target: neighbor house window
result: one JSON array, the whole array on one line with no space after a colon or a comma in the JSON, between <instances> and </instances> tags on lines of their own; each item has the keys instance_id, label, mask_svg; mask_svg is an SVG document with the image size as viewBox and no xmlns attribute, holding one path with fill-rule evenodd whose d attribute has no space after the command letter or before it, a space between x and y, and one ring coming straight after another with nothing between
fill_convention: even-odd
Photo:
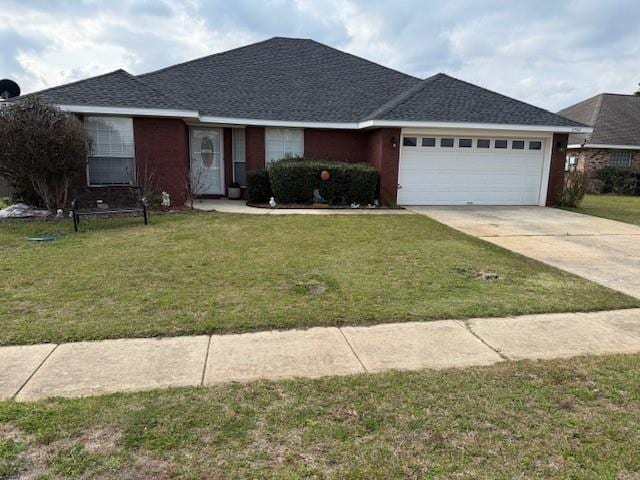
<instances>
[{"instance_id":1,"label":"neighbor house window","mask_svg":"<svg viewBox=\"0 0 640 480\"><path fill-rule=\"evenodd\" d=\"M413 147L417 146L417 137L403 137L403 146L408 147Z\"/></svg>"},{"instance_id":2,"label":"neighbor house window","mask_svg":"<svg viewBox=\"0 0 640 480\"><path fill-rule=\"evenodd\" d=\"M478 139L477 142L477 148L490 148L490 140L488 139Z\"/></svg>"},{"instance_id":3,"label":"neighbor house window","mask_svg":"<svg viewBox=\"0 0 640 480\"><path fill-rule=\"evenodd\" d=\"M304 130L296 128L267 128L265 131L265 156L267 165L275 161L290 157L300 156L304 155Z\"/></svg>"},{"instance_id":4,"label":"neighbor house window","mask_svg":"<svg viewBox=\"0 0 640 480\"><path fill-rule=\"evenodd\" d=\"M499 149L506 149L507 147L507 140L495 140L494 143L494 148Z\"/></svg>"},{"instance_id":5,"label":"neighbor house window","mask_svg":"<svg viewBox=\"0 0 640 480\"><path fill-rule=\"evenodd\" d=\"M246 161L245 144L246 146L245 137L245 130L240 128L235 128L232 130L233 144L233 180L242 186L246 186Z\"/></svg>"},{"instance_id":6,"label":"neighbor house window","mask_svg":"<svg viewBox=\"0 0 640 480\"><path fill-rule=\"evenodd\" d=\"M617 167L631 167L631 151L627 150L615 150L611 151L608 162L608 166Z\"/></svg>"},{"instance_id":7,"label":"neighbor house window","mask_svg":"<svg viewBox=\"0 0 640 480\"><path fill-rule=\"evenodd\" d=\"M440 146L443 147L453 147L454 145L454 139L452 138L441 138L440 141Z\"/></svg>"},{"instance_id":8,"label":"neighbor house window","mask_svg":"<svg viewBox=\"0 0 640 480\"><path fill-rule=\"evenodd\" d=\"M423 137L422 140L422 144L421 142L422 147L435 147L436 143L436 139L433 137Z\"/></svg>"},{"instance_id":9,"label":"neighbor house window","mask_svg":"<svg viewBox=\"0 0 640 480\"><path fill-rule=\"evenodd\" d=\"M134 146L133 123L131 118L113 117L87 116L84 121L86 132L91 141L88 162L88 180L90 185L122 185L133 184L135 180Z\"/></svg>"}]
</instances>

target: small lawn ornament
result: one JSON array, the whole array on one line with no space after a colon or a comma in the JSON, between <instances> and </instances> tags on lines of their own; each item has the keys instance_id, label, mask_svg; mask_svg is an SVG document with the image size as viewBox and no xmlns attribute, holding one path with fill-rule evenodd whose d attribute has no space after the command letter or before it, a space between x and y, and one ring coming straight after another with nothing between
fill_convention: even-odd
<instances>
[{"instance_id":1,"label":"small lawn ornament","mask_svg":"<svg viewBox=\"0 0 640 480\"><path fill-rule=\"evenodd\" d=\"M275 197L271 197L269 201L269 206L270 204L271 208L275 208L276 206L276 202L274 198Z\"/></svg>"},{"instance_id":2,"label":"small lawn ornament","mask_svg":"<svg viewBox=\"0 0 640 480\"><path fill-rule=\"evenodd\" d=\"M327 181L330 179L330 172L327 170L323 170L321 173L321 179L326 182Z\"/></svg>"},{"instance_id":3,"label":"small lawn ornament","mask_svg":"<svg viewBox=\"0 0 640 480\"><path fill-rule=\"evenodd\" d=\"M161 203L162 207L169 207L171 206L171 202L169 193L163 191L161 195L162 199Z\"/></svg>"},{"instance_id":4,"label":"small lawn ornament","mask_svg":"<svg viewBox=\"0 0 640 480\"><path fill-rule=\"evenodd\" d=\"M63 218L63 210L61 209L57 209L56 216L56 218Z\"/></svg>"}]
</instances>

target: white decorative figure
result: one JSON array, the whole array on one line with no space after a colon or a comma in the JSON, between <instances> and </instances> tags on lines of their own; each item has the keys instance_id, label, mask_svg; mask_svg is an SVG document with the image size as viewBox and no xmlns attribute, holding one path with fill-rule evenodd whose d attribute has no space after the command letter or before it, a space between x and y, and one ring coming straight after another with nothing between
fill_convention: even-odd
<instances>
[{"instance_id":1,"label":"white decorative figure","mask_svg":"<svg viewBox=\"0 0 640 480\"><path fill-rule=\"evenodd\" d=\"M269 202L269 206L270 204L271 208L275 208L276 206L276 202L274 198L275 197L271 197Z\"/></svg>"},{"instance_id":2,"label":"white decorative figure","mask_svg":"<svg viewBox=\"0 0 640 480\"><path fill-rule=\"evenodd\" d=\"M56 218L63 218L63 210L61 209L57 209L56 216Z\"/></svg>"},{"instance_id":3,"label":"white decorative figure","mask_svg":"<svg viewBox=\"0 0 640 480\"><path fill-rule=\"evenodd\" d=\"M171 206L171 202L169 193L163 191L161 195L162 196L162 200L161 205L164 207L169 207Z\"/></svg>"}]
</instances>

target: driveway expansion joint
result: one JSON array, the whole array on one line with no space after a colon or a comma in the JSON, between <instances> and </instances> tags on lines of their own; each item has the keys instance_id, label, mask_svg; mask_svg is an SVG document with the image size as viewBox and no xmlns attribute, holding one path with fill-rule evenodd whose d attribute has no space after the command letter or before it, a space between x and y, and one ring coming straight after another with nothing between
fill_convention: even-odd
<instances>
[{"instance_id":1,"label":"driveway expansion joint","mask_svg":"<svg viewBox=\"0 0 640 480\"><path fill-rule=\"evenodd\" d=\"M358 361L362 368L365 373L369 373L369 371L366 367L362 361L360 357L354 348L352 344L351 344L341 328L338 328L343 338L355 357Z\"/></svg>"}]
</instances>

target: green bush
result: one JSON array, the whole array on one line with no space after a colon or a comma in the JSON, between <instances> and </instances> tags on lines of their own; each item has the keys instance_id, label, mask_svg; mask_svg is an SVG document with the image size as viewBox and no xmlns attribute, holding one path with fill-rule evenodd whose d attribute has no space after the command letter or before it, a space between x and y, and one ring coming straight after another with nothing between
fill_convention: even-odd
<instances>
[{"instance_id":1,"label":"green bush","mask_svg":"<svg viewBox=\"0 0 640 480\"><path fill-rule=\"evenodd\" d=\"M573 170L565 176L564 183L561 192L559 202L561 206L568 207L578 207L585 195L587 187L587 180L584 172Z\"/></svg>"},{"instance_id":2,"label":"green bush","mask_svg":"<svg viewBox=\"0 0 640 480\"><path fill-rule=\"evenodd\" d=\"M374 203L380 175L372 165L361 163L349 163L297 157L280 160L270 166L269 175L273 195L277 202L285 204L308 204L314 201L313 192L317 189L322 197L332 205L348 205L352 203L356 203L364 205ZM324 182L321 178L321 174L326 169L330 175L330 179Z\"/></svg>"},{"instance_id":3,"label":"green bush","mask_svg":"<svg viewBox=\"0 0 640 480\"><path fill-rule=\"evenodd\" d=\"M602 183L602 193L611 193L621 195L631 195L640 196L640 171L629 168L621 167L606 167L598 172L597 177Z\"/></svg>"},{"instance_id":4,"label":"green bush","mask_svg":"<svg viewBox=\"0 0 640 480\"><path fill-rule=\"evenodd\" d=\"M272 195L272 194L269 176L269 172L263 169L263 170L250 171L246 173L247 185L247 199L249 203L267 203Z\"/></svg>"}]
</instances>

